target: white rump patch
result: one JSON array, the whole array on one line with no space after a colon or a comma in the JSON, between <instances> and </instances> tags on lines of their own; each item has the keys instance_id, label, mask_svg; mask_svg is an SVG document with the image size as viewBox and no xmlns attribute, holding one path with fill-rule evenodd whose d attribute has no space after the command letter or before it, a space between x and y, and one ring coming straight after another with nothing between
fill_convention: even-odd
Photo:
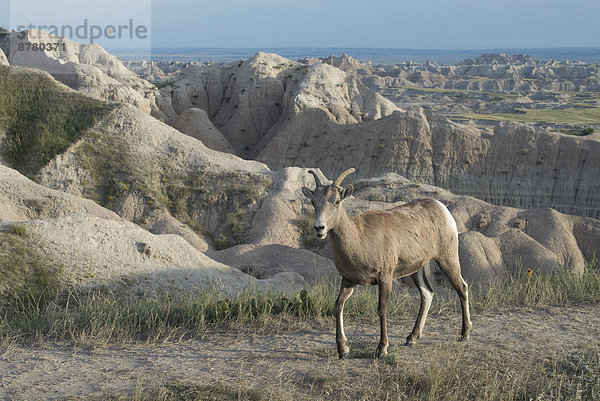
<instances>
[{"instance_id":1,"label":"white rump patch","mask_svg":"<svg viewBox=\"0 0 600 401\"><path fill-rule=\"evenodd\" d=\"M444 213L449 224L452 228L456 236L458 237L458 232L456 222L454 218L447 208L444 204L437 200L435 200L441 207L444 212Z\"/></svg>"}]
</instances>

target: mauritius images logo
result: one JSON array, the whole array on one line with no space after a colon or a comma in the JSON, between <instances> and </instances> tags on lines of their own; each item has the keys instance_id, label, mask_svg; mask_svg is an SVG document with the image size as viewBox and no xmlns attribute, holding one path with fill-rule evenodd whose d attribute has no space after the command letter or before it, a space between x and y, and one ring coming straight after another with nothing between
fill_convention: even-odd
<instances>
[{"instance_id":1,"label":"mauritius images logo","mask_svg":"<svg viewBox=\"0 0 600 401\"><path fill-rule=\"evenodd\" d=\"M25 25L19 25L16 30L19 31L19 39L24 40L28 34L25 30L29 30L29 39L34 39L31 34L35 35L35 30L45 31L57 37L62 37L80 42L88 42L92 44L101 40L144 40L148 39L149 30L145 24L137 24L133 19L129 19L127 23L98 25L100 24L92 24L85 18L82 23L78 25L37 25L33 24Z\"/></svg>"}]
</instances>

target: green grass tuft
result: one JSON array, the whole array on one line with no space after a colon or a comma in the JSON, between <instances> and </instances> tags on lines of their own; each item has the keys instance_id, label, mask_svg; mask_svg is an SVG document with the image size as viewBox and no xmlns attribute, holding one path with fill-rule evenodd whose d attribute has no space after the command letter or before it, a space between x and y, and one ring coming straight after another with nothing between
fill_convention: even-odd
<instances>
[{"instance_id":1,"label":"green grass tuft","mask_svg":"<svg viewBox=\"0 0 600 401\"><path fill-rule=\"evenodd\" d=\"M25 237L27 235L27 231L25 227L25 226L22 225L17 223L13 223L8 226L7 232L14 235L21 237Z\"/></svg>"},{"instance_id":2,"label":"green grass tuft","mask_svg":"<svg viewBox=\"0 0 600 401\"><path fill-rule=\"evenodd\" d=\"M589 264L581 276L566 269L558 269L549 274L543 274L533 270L531 273L502 282L497 282L485 288L475 292L472 297L473 309L483 311L522 306L538 307L537 306L585 303L595 304L600 303L600 265L595 258Z\"/></svg>"},{"instance_id":3,"label":"green grass tuft","mask_svg":"<svg viewBox=\"0 0 600 401\"><path fill-rule=\"evenodd\" d=\"M111 108L107 103L61 88L47 76L39 73L17 71L5 66L0 66L0 126L6 134L3 145L3 150L11 166L26 175L32 176L57 155L61 153L82 136L84 132L109 112Z\"/></svg>"},{"instance_id":4,"label":"green grass tuft","mask_svg":"<svg viewBox=\"0 0 600 401\"><path fill-rule=\"evenodd\" d=\"M36 326L41 322L37 318L46 313L50 305L57 301L61 285L62 270L49 261L31 245L24 226L17 224L12 224L7 226L5 230L0 232L0 309L5 313L12 313L11 320L18 321L21 327ZM4 324L0 323L0 344L5 338L6 332ZM23 333L17 333L17 337L22 337Z\"/></svg>"},{"instance_id":5,"label":"green grass tuft","mask_svg":"<svg viewBox=\"0 0 600 401\"><path fill-rule=\"evenodd\" d=\"M304 214L295 220L295 223L300 233L301 237L302 244L304 248L309 249L315 250L323 247L323 241L318 239L315 235L313 225L314 227L315 217L314 212L309 214Z\"/></svg>"}]
</instances>

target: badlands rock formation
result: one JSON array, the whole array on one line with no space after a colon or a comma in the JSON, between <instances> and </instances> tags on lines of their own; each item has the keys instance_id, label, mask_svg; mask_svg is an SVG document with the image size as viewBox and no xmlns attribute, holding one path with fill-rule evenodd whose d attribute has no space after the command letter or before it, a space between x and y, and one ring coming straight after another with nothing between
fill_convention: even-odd
<instances>
[{"instance_id":1,"label":"badlands rock formation","mask_svg":"<svg viewBox=\"0 0 600 401\"><path fill-rule=\"evenodd\" d=\"M256 280L212 260L202 252L262 278L283 271L294 271L313 281L317 275L334 278L328 245L311 241L311 206L301 193L301 187L315 185L306 168L286 166L320 167L329 178L349 167L357 167L356 199L347 201L348 210L355 214L370 208L388 208L417 197L430 196L446 202L457 220L461 237L461 259L467 280L480 285L530 268L543 272L567 265L580 272L598 249L600 230L598 220L562 214L547 207L589 216L599 217L598 138L565 136L516 124L503 124L492 132L451 122L417 107L404 112L338 68L324 63L305 65L261 52L249 60L218 65L186 64L175 81L163 87L157 104L173 126L182 123L188 136L131 105L115 104L112 112L44 167L35 179L41 184L71 194L62 198L53 192L38 201L8 185L0 200L10 205L0 219L23 222L47 254L59 259L89 260L107 273L92 272L97 281L85 281L88 265L66 263L76 280L93 284L113 282L122 287L131 284L131 277L136 276L135 292L159 291L155 283L188 289L206 285L219 271L229 277L224 285L237 289ZM228 143L206 132L218 129L238 155L256 156L267 164L211 149L190 134L203 139L216 138L215 147ZM94 204L72 200L87 197L115 212L105 211ZM437 187L449 188L457 194L473 194L482 200L456 195ZM483 200L518 207L493 206ZM202 124L184 126L187 118ZM294 275L276 276L295 282ZM36 184L23 183L23 190Z\"/></svg>"},{"instance_id":2,"label":"badlands rock formation","mask_svg":"<svg viewBox=\"0 0 600 401\"><path fill-rule=\"evenodd\" d=\"M174 81L179 77L182 70L189 66L194 65L198 66L202 65L206 65L206 63L195 62L167 61L149 61L145 60L139 61L129 61L125 60L123 63L125 67L139 75L141 77L150 82L160 83L163 86L170 81Z\"/></svg>"},{"instance_id":3,"label":"badlands rock formation","mask_svg":"<svg viewBox=\"0 0 600 401\"><path fill-rule=\"evenodd\" d=\"M492 131L455 123L417 107L405 113L361 84L353 75L358 76L368 70L372 74L386 72L345 57L304 64L294 63L275 55L259 53L251 59L234 63L208 65L195 63L181 70L181 78L162 89L159 105L166 115L175 116L194 106L206 110L209 118L231 143L237 154L262 161L275 171L287 166L320 166L327 175L334 175L350 167L358 167L358 176L367 177L394 172L415 180L443 187L460 194L470 195L495 204L525 208L552 207L563 212L593 217L600 216L597 151L598 141L593 137L576 137L557 134L519 124L505 123ZM499 76L498 64L488 64L490 78ZM349 76L327 62L347 69ZM528 61L524 59L519 67L524 71ZM429 64L427 68L434 69L443 67ZM458 75L458 67L451 70ZM469 65L458 66L465 70Z\"/></svg>"},{"instance_id":4,"label":"badlands rock formation","mask_svg":"<svg viewBox=\"0 0 600 401\"><path fill-rule=\"evenodd\" d=\"M199 140L207 147L221 152L234 153L232 146L219 130L215 127L209 119L206 111L198 108L189 108L167 123L183 133Z\"/></svg>"},{"instance_id":5,"label":"badlands rock formation","mask_svg":"<svg viewBox=\"0 0 600 401\"><path fill-rule=\"evenodd\" d=\"M156 296L193 294L200 290L213 289L222 294L233 295L245 289L267 290L287 292L297 289L304 280L296 273L281 273L264 280L258 280L238 270L215 261L190 246L184 239L177 235L154 235L134 224L123 220L107 220L85 215L75 215L53 220L33 220L20 223L31 236L31 241L44 255L62 266L65 284L84 289L106 288L131 296Z\"/></svg>"},{"instance_id":6,"label":"badlands rock formation","mask_svg":"<svg viewBox=\"0 0 600 401\"><path fill-rule=\"evenodd\" d=\"M256 158L276 170L288 165L305 166L320 166L327 176L333 176L351 167L357 167L357 177L372 177L388 172L395 172L413 180L446 188L458 194L470 195L495 204L525 208L552 207L563 212L598 218L600 214L600 142L594 138L557 134L515 123L501 124L492 132L451 122L445 118L433 116L418 106L405 113L399 112L369 123L346 125L337 124L321 111L313 110L297 117L281 128Z\"/></svg>"},{"instance_id":7,"label":"badlands rock formation","mask_svg":"<svg viewBox=\"0 0 600 401\"><path fill-rule=\"evenodd\" d=\"M209 149L199 141L176 130L131 106L124 105L118 107L87 136L50 162L39 174L39 182L47 186L94 199L115 211L122 217L139 224L155 233L176 233L182 235L199 250L206 251L209 247L202 233L219 236L243 235L252 213L272 180L263 174L269 171L263 163L242 160L235 156ZM237 230L231 234L229 227L235 218Z\"/></svg>"},{"instance_id":8,"label":"badlands rock formation","mask_svg":"<svg viewBox=\"0 0 600 401\"><path fill-rule=\"evenodd\" d=\"M229 236L230 245L236 242L253 244L211 254L216 258L262 277L281 271L297 271L312 281L315 276L315 267L327 277L335 276L330 263L297 248L305 246L303 239L313 231L302 232L301 221L311 208L301 194L302 185L314 185L306 169L288 168L273 173L264 165L254 161L244 161L233 155L208 149L198 141L177 131L130 106L120 106L86 137L76 143L66 152L54 159L39 175L40 183L76 194L93 197L103 190L108 190L100 200L122 216L157 233L178 233L198 250L207 251L210 245L202 238L202 233L226 234L241 233L240 237ZM372 207L389 207L416 197L433 196L446 202L455 214L461 229L461 254L466 275L470 281L480 284L515 273L520 267L533 266L544 272L568 263L579 271L591 256L597 236L597 221L563 215L553 211L526 211L492 206L472 198L456 197L438 188L412 183L406 179L388 175L367 185L357 183L357 200L348 202L348 209L354 214ZM408 113L415 129L428 121L420 110L412 110ZM97 161L109 164L110 168L98 170ZM289 266L282 266L282 254L290 261ZM397 114L370 123L383 123ZM328 248L316 249L327 257ZM110 177L110 182L101 181L105 175ZM357 160L356 154L346 153Z\"/></svg>"},{"instance_id":9,"label":"badlands rock formation","mask_svg":"<svg viewBox=\"0 0 600 401\"><path fill-rule=\"evenodd\" d=\"M109 54L100 46L96 44L82 44L39 30L34 29L21 32L0 33L0 48L6 55L11 65L33 68L49 72L55 79L82 93L95 98L132 104L149 114L153 111L160 116L154 102L154 98L157 92L155 87L139 77L124 67L117 57ZM44 43L59 44L49 49L27 50L27 43Z\"/></svg>"},{"instance_id":10,"label":"badlands rock formation","mask_svg":"<svg viewBox=\"0 0 600 401\"><path fill-rule=\"evenodd\" d=\"M281 272L294 272L299 274L306 280L312 283L324 280L332 282L340 278L332 260L307 250L294 248L278 244L261 245L257 244L245 244L219 251L207 253L210 257L220 262L239 269L257 278L267 278Z\"/></svg>"},{"instance_id":11,"label":"badlands rock formation","mask_svg":"<svg viewBox=\"0 0 600 401\"><path fill-rule=\"evenodd\" d=\"M543 62L526 55L485 54L474 59L468 59L457 65L440 65L428 62L424 64L409 62L393 66L374 66L366 65L346 55L339 57L332 57L322 60L358 77L370 88L377 89L404 86L415 86L482 91L496 91L527 92L544 90L549 91L600 91L598 80L600 76L600 67L594 64L576 63L561 63L551 60Z\"/></svg>"},{"instance_id":12,"label":"badlands rock formation","mask_svg":"<svg viewBox=\"0 0 600 401\"><path fill-rule=\"evenodd\" d=\"M56 266L62 266L61 281L82 289L107 288L134 296L158 296L166 294L191 294L201 289L213 288L221 293L234 294L246 288L290 291L303 282L302 278L296 273L281 273L268 280L257 280L241 271L214 261L192 247L179 235L154 235L134 224L120 218L115 214L88 200L38 185L11 169L0 165L0 234L10 231L16 221L25 230L23 235L27 243Z\"/></svg>"},{"instance_id":13,"label":"badlands rock formation","mask_svg":"<svg viewBox=\"0 0 600 401\"><path fill-rule=\"evenodd\" d=\"M199 108L206 111L211 121L229 141L238 155L245 157L253 156L294 116L320 109L333 121L343 124L350 124L377 119L399 109L393 104L336 68L325 64L305 65L294 62L273 54L259 53L247 60L223 64L206 65L192 62L181 70L180 78L160 90L161 96L157 103L162 112L169 118L173 118L191 108Z\"/></svg>"},{"instance_id":14,"label":"badlands rock formation","mask_svg":"<svg viewBox=\"0 0 600 401\"><path fill-rule=\"evenodd\" d=\"M8 60L2 49L0 49L0 65L3 65L8 66L9 64Z\"/></svg>"},{"instance_id":15,"label":"badlands rock formation","mask_svg":"<svg viewBox=\"0 0 600 401\"><path fill-rule=\"evenodd\" d=\"M392 66L375 66L363 64L349 56L333 57L320 60L336 66L361 80L369 87L381 93L400 107L407 108L413 105L425 106L437 114L442 114L457 120L472 119L485 126L493 124L498 118L502 120L533 121L553 130L560 129L567 132L576 133L594 127L599 130L597 111L600 106L600 68L597 64L565 61L559 62L552 60L542 62L530 56L520 55L487 54L463 62L457 65L440 65L428 62L423 64L408 62ZM543 110L548 112L529 112L529 110ZM305 60L313 63L319 60Z\"/></svg>"},{"instance_id":16,"label":"badlands rock formation","mask_svg":"<svg viewBox=\"0 0 600 401\"><path fill-rule=\"evenodd\" d=\"M105 219L119 219L116 214L100 206L93 201L42 186L30 180L11 168L0 164L0 205L0 220L11 222L39 219L56 219L75 213L88 215Z\"/></svg>"}]
</instances>

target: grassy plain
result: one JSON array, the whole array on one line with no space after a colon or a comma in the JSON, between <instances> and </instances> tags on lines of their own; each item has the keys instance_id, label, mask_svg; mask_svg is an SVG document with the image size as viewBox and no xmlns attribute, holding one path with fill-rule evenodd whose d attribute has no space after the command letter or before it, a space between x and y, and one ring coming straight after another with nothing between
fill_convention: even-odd
<instances>
[{"instance_id":1,"label":"grassy plain","mask_svg":"<svg viewBox=\"0 0 600 401\"><path fill-rule=\"evenodd\" d=\"M507 113L489 114L469 113L451 116L455 118L494 121L512 121L526 123L540 123L563 124L600 124L600 108L596 107L587 107L585 108L542 109L526 109L520 108L516 109L517 113Z\"/></svg>"}]
</instances>

